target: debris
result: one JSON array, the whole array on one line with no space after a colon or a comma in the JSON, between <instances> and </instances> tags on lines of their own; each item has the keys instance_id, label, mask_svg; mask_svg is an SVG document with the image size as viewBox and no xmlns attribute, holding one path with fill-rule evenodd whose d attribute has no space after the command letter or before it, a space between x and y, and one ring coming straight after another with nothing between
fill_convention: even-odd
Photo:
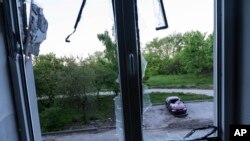
<instances>
[{"instance_id":1,"label":"debris","mask_svg":"<svg viewBox=\"0 0 250 141\"><path fill-rule=\"evenodd\" d=\"M31 5L31 11L28 32L25 49L25 54L28 55L32 54L36 56L38 56L39 52L40 45L46 38L48 26L48 23L43 13L43 9L37 5L33 3Z\"/></svg>"}]
</instances>

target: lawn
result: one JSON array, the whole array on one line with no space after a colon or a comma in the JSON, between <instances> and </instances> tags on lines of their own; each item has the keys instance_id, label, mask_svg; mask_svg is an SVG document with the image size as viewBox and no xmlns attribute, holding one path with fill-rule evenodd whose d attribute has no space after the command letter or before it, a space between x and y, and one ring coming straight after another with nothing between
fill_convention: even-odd
<instances>
[{"instance_id":1,"label":"lawn","mask_svg":"<svg viewBox=\"0 0 250 141\"><path fill-rule=\"evenodd\" d=\"M158 75L150 77L149 79L144 82L144 84L145 84L151 88L194 88L207 89L211 89L213 85L213 76L211 75L201 76L197 77L196 75L190 74L187 74L183 75Z\"/></svg>"},{"instance_id":2,"label":"lawn","mask_svg":"<svg viewBox=\"0 0 250 141\"><path fill-rule=\"evenodd\" d=\"M180 97L183 101L187 102L188 101L207 100L212 100L213 98L214 97L200 94L194 94L190 93L186 94L182 93L151 93L150 95L150 99L152 104L164 104L166 98L170 96L176 96Z\"/></svg>"}]
</instances>

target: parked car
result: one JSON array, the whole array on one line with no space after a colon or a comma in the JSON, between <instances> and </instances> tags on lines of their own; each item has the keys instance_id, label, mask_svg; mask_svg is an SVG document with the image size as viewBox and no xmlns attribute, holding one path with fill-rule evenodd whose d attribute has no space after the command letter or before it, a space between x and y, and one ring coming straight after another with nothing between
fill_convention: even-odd
<instances>
[{"instance_id":1,"label":"parked car","mask_svg":"<svg viewBox=\"0 0 250 141\"><path fill-rule=\"evenodd\" d=\"M176 116L186 116L187 114L187 108L186 106L181 100L178 96L169 96L171 97L167 97L165 101L166 107L169 111L171 113Z\"/></svg>"}]
</instances>

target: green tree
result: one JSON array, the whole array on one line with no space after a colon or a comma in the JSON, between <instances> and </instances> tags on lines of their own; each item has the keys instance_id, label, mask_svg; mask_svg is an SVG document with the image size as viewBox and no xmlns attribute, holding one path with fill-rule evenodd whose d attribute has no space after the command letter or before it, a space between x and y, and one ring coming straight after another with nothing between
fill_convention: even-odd
<instances>
[{"instance_id":1,"label":"green tree","mask_svg":"<svg viewBox=\"0 0 250 141\"><path fill-rule=\"evenodd\" d=\"M118 71L117 53L116 44L111 38L108 31L104 31L104 33L101 33L97 35L98 39L102 42L105 47L104 53L105 57L108 61L108 62L112 64L114 71Z\"/></svg>"},{"instance_id":2,"label":"green tree","mask_svg":"<svg viewBox=\"0 0 250 141\"><path fill-rule=\"evenodd\" d=\"M182 60L182 64L183 64L185 69L188 73L199 74L208 73L212 73L212 66L213 62L212 58L213 46L213 36L211 35L206 36L206 34L198 31L191 31L193 32L189 32L185 33L183 38L184 42L184 48L182 52L181 51Z\"/></svg>"},{"instance_id":3,"label":"green tree","mask_svg":"<svg viewBox=\"0 0 250 141\"><path fill-rule=\"evenodd\" d=\"M146 59L148 63L146 71L146 78L147 78L153 75L164 74L183 74L187 73L200 74L207 74L212 72L213 60L213 36L202 33L198 31L190 31L192 32L187 32L183 34L179 33L174 33L163 38L155 38L147 44L143 52Z\"/></svg>"},{"instance_id":4,"label":"green tree","mask_svg":"<svg viewBox=\"0 0 250 141\"><path fill-rule=\"evenodd\" d=\"M59 73L63 68L63 63L61 59L56 58L55 54L51 53L50 54L44 55L40 55L39 57L35 57L33 63L34 61L34 70L36 87L37 95L42 98L48 98L48 100L44 101L43 106L48 107L50 107L54 102L55 97L58 93L58 81L60 78Z\"/></svg>"},{"instance_id":5,"label":"green tree","mask_svg":"<svg viewBox=\"0 0 250 141\"><path fill-rule=\"evenodd\" d=\"M143 53L148 63L147 69L146 72L146 77L159 74L169 74L182 72L180 71L184 69L182 69L180 64L179 61L180 60L178 55L181 51L183 47L183 35L180 33L174 33L170 35L160 39L158 38L154 38L151 42L147 43Z\"/></svg>"},{"instance_id":6,"label":"green tree","mask_svg":"<svg viewBox=\"0 0 250 141\"><path fill-rule=\"evenodd\" d=\"M162 53L163 53L162 49L161 46L162 48L162 43L158 38L154 38L151 42L147 43L145 48L143 52L143 53L148 64L147 65L146 74L145 72L146 78L150 76L159 74L159 70L161 65L161 61L164 57L165 58Z\"/></svg>"},{"instance_id":7,"label":"green tree","mask_svg":"<svg viewBox=\"0 0 250 141\"><path fill-rule=\"evenodd\" d=\"M100 80L102 84L100 85L105 88L110 89L116 93L118 95L119 87L116 81L116 80L118 77L118 66L117 51L116 44L112 39L109 34L108 31L103 32L105 33L101 33L97 35L98 39L102 42L105 47L104 54L100 55L94 59L96 61L92 61L92 65L95 66L97 75L98 77L98 81Z\"/></svg>"},{"instance_id":8,"label":"green tree","mask_svg":"<svg viewBox=\"0 0 250 141\"><path fill-rule=\"evenodd\" d=\"M183 47L184 42L183 39L183 35L180 33L174 33L172 34L171 34L161 39L160 40L161 44L162 42L161 48L163 49L161 49L163 53L161 53L165 56L163 58L167 57L169 58L173 58L176 54L180 52Z\"/></svg>"},{"instance_id":9,"label":"green tree","mask_svg":"<svg viewBox=\"0 0 250 141\"><path fill-rule=\"evenodd\" d=\"M60 92L60 99L58 99L58 103L59 107L63 107L64 110L70 111L74 111L78 113L81 113L81 117L71 117L76 121L82 121L87 122L89 119L88 115L96 110L96 106L91 106L96 103L95 102L91 103L88 102L93 99L95 96L96 92L95 81L96 79L93 68L91 68L86 64L81 62L86 62L82 60L78 60L74 57L64 57L60 59L64 60L63 61L64 67L60 73L61 78L58 82L58 88Z\"/></svg>"}]
</instances>

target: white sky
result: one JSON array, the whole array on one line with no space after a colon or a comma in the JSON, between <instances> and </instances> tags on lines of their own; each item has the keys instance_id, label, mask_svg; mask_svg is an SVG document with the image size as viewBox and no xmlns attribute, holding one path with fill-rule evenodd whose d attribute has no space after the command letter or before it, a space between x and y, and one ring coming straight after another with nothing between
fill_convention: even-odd
<instances>
[{"instance_id":1,"label":"white sky","mask_svg":"<svg viewBox=\"0 0 250 141\"><path fill-rule=\"evenodd\" d=\"M100 51L104 50L104 47L97 37L97 33L102 33L106 30L108 30L112 36L113 14L111 0L87 0L86 4L83 10L81 21L78 25L77 30L70 38L71 42L66 44L65 39L72 31L82 2L82 0L34 0L43 7L45 16L49 23L47 35L47 39L41 44L40 50L40 54L45 54L51 52L55 53L58 56L64 56L77 55L84 58L96 51ZM193 30L197 30L204 32L212 33L213 29L213 0L164 0L165 7L169 28L165 30L155 31L155 24L152 0L138 0L140 32L142 47L149 41L156 37L163 37L174 32L184 32Z\"/></svg>"}]
</instances>

